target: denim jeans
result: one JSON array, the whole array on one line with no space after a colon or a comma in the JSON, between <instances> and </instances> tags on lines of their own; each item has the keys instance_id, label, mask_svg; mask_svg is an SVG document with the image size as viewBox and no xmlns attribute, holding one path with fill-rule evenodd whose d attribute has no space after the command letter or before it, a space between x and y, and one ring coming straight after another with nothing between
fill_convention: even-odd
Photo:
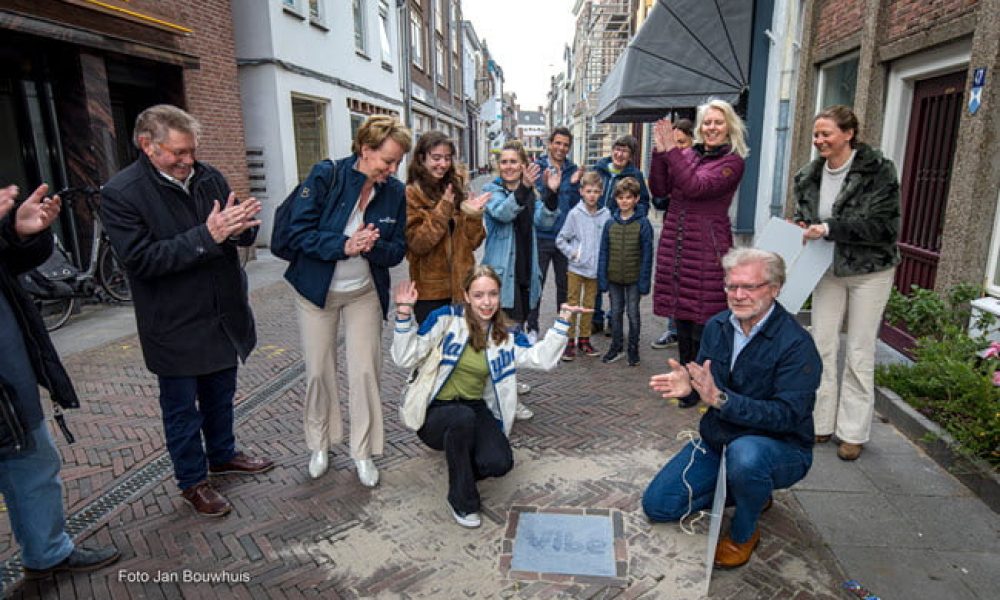
<instances>
[{"instance_id":1,"label":"denim jeans","mask_svg":"<svg viewBox=\"0 0 1000 600\"><path fill-rule=\"evenodd\" d=\"M0 490L4 497L12 531L21 549L22 562L25 567L33 569L47 569L61 562L74 550L74 544L65 531L61 481L59 475L61 459L46 426L43 422L30 432L34 440L34 448L0 460Z\"/></svg>"},{"instance_id":2,"label":"denim jeans","mask_svg":"<svg viewBox=\"0 0 1000 600\"><path fill-rule=\"evenodd\" d=\"M235 439L233 431L233 399L236 388L237 367L233 367L209 374L189 377L159 377L160 396L159 400L162 411L166 444L174 466L175 477L180 488L184 490L206 479L208 464L223 464L231 460L235 454Z\"/></svg>"},{"instance_id":3,"label":"denim jeans","mask_svg":"<svg viewBox=\"0 0 1000 600\"><path fill-rule=\"evenodd\" d=\"M608 283L608 289L611 302L610 321L612 340L610 352L620 352L623 348L623 312L627 311L629 324L627 352L629 361L638 360L639 354L638 346L640 334L639 293L637 284L622 285L613 283Z\"/></svg>"},{"instance_id":4,"label":"denim jeans","mask_svg":"<svg viewBox=\"0 0 1000 600\"><path fill-rule=\"evenodd\" d=\"M547 279L548 268L551 261L556 287L556 313L567 300L567 279L568 259L557 247L554 239L538 237L536 239L539 268L541 276L541 288L543 292ZM539 332L539 315L541 303L540 299L538 305L531 309L527 319L528 328Z\"/></svg>"},{"instance_id":5,"label":"denim jeans","mask_svg":"<svg viewBox=\"0 0 1000 600\"><path fill-rule=\"evenodd\" d=\"M735 509L731 523L730 536L737 544L749 540L756 528L758 518L773 490L792 486L806 475L812 463L812 453L795 445L768 437L751 435L738 438L726 447L727 475L727 497L732 499ZM691 513L708 508L712 505L721 456L699 440L703 453L691 441L675 455L652 480L643 496L643 510L653 522L678 521L689 509L689 493L683 481L691 485L690 508ZM695 457L685 476L681 478L691 459L692 452Z\"/></svg>"},{"instance_id":6,"label":"denim jeans","mask_svg":"<svg viewBox=\"0 0 1000 600\"><path fill-rule=\"evenodd\" d=\"M418 437L431 448L445 451L449 477L448 501L456 511L468 514L480 511L480 499L476 481L489 477L501 477L513 468L513 454L508 440L501 427L482 399L476 400L466 400L432 401L428 408L424 425L418 431Z\"/></svg>"}]
</instances>

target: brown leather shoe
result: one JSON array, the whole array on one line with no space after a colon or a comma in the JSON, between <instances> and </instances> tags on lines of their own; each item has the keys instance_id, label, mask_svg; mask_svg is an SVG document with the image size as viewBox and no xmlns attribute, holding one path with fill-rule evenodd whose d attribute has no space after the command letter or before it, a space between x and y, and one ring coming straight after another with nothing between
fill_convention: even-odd
<instances>
[{"instance_id":1,"label":"brown leather shoe","mask_svg":"<svg viewBox=\"0 0 1000 600\"><path fill-rule=\"evenodd\" d=\"M832 435L827 434L829 435L816 435L815 438L815 442L816 444L820 444L829 442L832 437Z\"/></svg>"},{"instance_id":2,"label":"brown leather shoe","mask_svg":"<svg viewBox=\"0 0 1000 600\"><path fill-rule=\"evenodd\" d=\"M231 511L232 507L226 498L220 494L209 485L207 481L202 481L189 488L182 491L181 495L194 509L200 515L210 517L220 517L226 515Z\"/></svg>"},{"instance_id":3,"label":"brown leather shoe","mask_svg":"<svg viewBox=\"0 0 1000 600\"><path fill-rule=\"evenodd\" d=\"M855 444L843 442L838 446L837 455L841 460L848 461L854 461L861 455L863 448L863 444Z\"/></svg>"},{"instance_id":4,"label":"brown leather shoe","mask_svg":"<svg viewBox=\"0 0 1000 600\"><path fill-rule=\"evenodd\" d=\"M714 566L720 569L731 569L745 565L749 560L753 552L760 540L760 530L758 526L748 541L741 543L737 543L731 539L728 535L718 543L715 555Z\"/></svg>"},{"instance_id":5,"label":"brown leather shoe","mask_svg":"<svg viewBox=\"0 0 1000 600\"><path fill-rule=\"evenodd\" d=\"M251 457L242 452L237 452L229 462L218 465L212 465L208 468L211 474L258 474L268 471L273 468L274 464L272 460L261 457Z\"/></svg>"}]
</instances>

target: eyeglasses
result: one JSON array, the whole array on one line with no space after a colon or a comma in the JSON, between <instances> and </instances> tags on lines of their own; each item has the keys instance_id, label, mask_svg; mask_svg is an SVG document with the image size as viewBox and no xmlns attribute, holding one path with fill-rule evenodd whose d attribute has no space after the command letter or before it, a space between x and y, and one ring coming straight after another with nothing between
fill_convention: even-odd
<instances>
[{"instance_id":1,"label":"eyeglasses","mask_svg":"<svg viewBox=\"0 0 1000 600\"><path fill-rule=\"evenodd\" d=\"M766 281L756 284L726 284L722 287L727 293L734 294L741 290L748 293L753 292L770 284L771 283Z\"/></svg>"}]
</instances>

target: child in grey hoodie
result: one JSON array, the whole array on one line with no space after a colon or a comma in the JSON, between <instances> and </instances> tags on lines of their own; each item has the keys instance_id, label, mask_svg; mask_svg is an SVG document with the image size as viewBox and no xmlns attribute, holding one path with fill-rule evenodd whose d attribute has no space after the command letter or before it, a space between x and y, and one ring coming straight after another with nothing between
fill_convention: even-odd
<instances>
[{"instance_id":1,"label":"child in grey hoodie","mask_svg":"<svg viewBox=\"0 0 1000 600\"><path fill-rule=\"evenodd\" d=\"M568 258L567 287L567 304L593 309L598 286L597 274L601 240L604 227L610 217L609 209L598 206L603 192L603 181L599 174L591 171L584 174L580 180L581 200L569 212L563 227L556 239L557 248ZM579 321L579 331L571 319L568 335L569 341L561 359L568 362L575 358L577 349L590 357L599 355L590 342L592 313L586 312L577 314Z\"/></svg>"}]
</instances>

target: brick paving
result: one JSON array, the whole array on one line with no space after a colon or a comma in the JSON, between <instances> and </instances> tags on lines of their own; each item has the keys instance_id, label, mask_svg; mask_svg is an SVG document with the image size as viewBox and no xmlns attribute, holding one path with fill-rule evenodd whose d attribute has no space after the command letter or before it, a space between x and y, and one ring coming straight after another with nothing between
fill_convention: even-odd
<instances>
[{"instance_id":1,"label":"brick paving","mask_svg":"<svg viewBox=\"0 0 1000 600\"><path fill-rule=\"evenodd\" d=\"M515 468L506 478L482 482L484 526L475 531L454 525L445 504L446 474L443 456L427 449L397 421L395 405L404 373L387 362L382 379L387 451L377 461L383 480L373 491L360 486L344 445L334 447L330 471L320 480L308 479L301 419L303 389L298 335L290 289L278 282L252 294L260 344L239 375L237 438L242 447L274 457L277 468L260 477L223 476L215 481L235 506L232 515L216 520L197 517L180 498L169 469L83 528L80 540L116 544L124 553L120 563L104 571L36 583L15 582L6 592L14 598L459 598L697 598L703 594L705 527L695 536L686 536L674 525L649 525L638 506L643 488L662 463L681 446L676 433L696 427L698 412L677 409L647 391L647 381L671 352L648 349L662 325L643 300L642 366L602 365L597 358L582 357L549 373L529 373L523 378L535 388L525 397L537 416L514 427ZM67 514L72 515L111 492L130 474L149 472L164 452L154 378L144 369L135 336L66 357L85 406L68 418L79 440L72 447L61 443ZM530 582L508 577L501 560L508 515L513 507L602 509L621 511L628 548L627 588L581 578ZM713 575L711 598L786 598L795 600L845 598L836 586L844 579L794 496L778 492L775 507L762 519L763 541L748 567ZM10 559L15 552L5 518L0 526L0 560ZM546 297L542 314L552 312L553 301ZM405 276L405 266L394 270L394 282ZM392 328L385 327L382 338L388 348ZM597 335L596 346L606 347L608 339Z\"/></svg>"}]
</instances>

